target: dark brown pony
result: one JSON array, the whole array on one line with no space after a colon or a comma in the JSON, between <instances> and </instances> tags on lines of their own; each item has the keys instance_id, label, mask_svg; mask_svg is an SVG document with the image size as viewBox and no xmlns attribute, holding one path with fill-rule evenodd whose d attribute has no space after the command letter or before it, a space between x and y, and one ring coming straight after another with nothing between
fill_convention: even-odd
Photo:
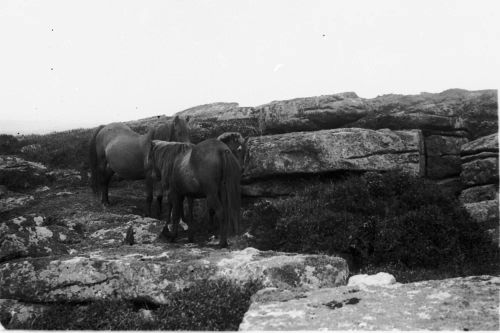
<instances>
[{"instance_id":1,"label":"dark brown pony","mask_svg":"<svg viewBox=\"0 0 500 333\"><path fill-rule=\"evenodd\" d=\"M135 132L126 125L122 123L113 123L106 126L102 125L95 130L90 140L89 147L89 153L91 177L90 182L91 187L96 195L101 195L101 204L109 204L108 192L110 179L115 173L121 178L131 180L136 180L145 179L145 170L144 165L148 151L149 152L151 140L158 139L172 141L176 141L189 142L189 130L185 119L176 116L173 121L166 123L160 124L150 130L145 134L141 135Z\"/></svg>"},{"instance_id":2,"label":"dark brown pony","mask_svg":"<svg viewBox=\"0 0 500 333\"><path fill-rule=\"evenodd\" d=\"M193 242L193 225L192 202L193 198L206 198L210 219L216 218L219 224L220 240L219 245L226 248L229 226L238 232L240 221L240 184L241 172L239 163L225 144L216 139L208 139L198 144L152 141L148 157L147 168L147 176L160 181L161 186L167 195L168 208L166 214L167 222L160 235L175 241L178 231L178 224L182 213L184 197L188 197L188 213L187 217L189 242ZM169 233L168 226L171 216L171 208L172 214L173 231Z\"/></svg>"}]
</instances>

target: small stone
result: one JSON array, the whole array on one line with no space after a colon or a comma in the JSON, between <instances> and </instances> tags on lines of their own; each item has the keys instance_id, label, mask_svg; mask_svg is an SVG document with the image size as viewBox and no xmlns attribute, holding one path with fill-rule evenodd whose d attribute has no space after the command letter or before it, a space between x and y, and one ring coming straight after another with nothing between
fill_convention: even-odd
<instances>
[{"instance_id":1,"label":"small stone","mask_svg":"<svg viewBox=\"0 0 500 333\"><path fill-rule=\"evenodd\" d=\"M42 186L44 187L40 187L35 190L35 192L40 193L40 192L44 192L49 190L51 189L47 186Z\"/></svg>"},{"instance_id":2,"label":"small stone","mask_svg":"<svg viewBox=\"0 0 500 333\"><path fill-rule=\"evenodd\" d=\"M74 194L73 192L67 191L64 191L56 193L56 196L65 196Z\"/></svg>"},{"instance_id":3,"label":"small stone","mask_svg":"<svg viewBox=\"0 0 500 333\"><path fill-rule=\"evenodd\" d=\"M41 216L35 216L37 217L33 217L35 218L33 219L35 223L37 226L41 226L43 224L44 220L45 219Z\"/></svg>"},{"instance_id":4,"label":"small stone","mask_svg":"<svg viewBox=\"0 0 500 333\"><path fill-rule=\"evenodd\" d=\"M361 287L364 286L385 286L390 285L396 283L395 277L389 273L381 272L374 275L362 274L353 276L349 279L348 286L352 287L355 286Z\"/></svg>"}]
</instances>

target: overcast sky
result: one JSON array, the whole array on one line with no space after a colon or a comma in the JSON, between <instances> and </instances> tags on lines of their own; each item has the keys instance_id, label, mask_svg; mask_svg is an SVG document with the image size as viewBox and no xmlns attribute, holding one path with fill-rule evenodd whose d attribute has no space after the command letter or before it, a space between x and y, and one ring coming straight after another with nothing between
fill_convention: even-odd
<instances>
[{"instance_id":1,"label":"overcast sky","mask_svg":"<svg viewBox=\"0 0 500 333\"><path fill-rule=\"evenodd\" d=\"M0 133L40 133L142 118L160 114L171 114L193 106L215 102L237 102L242 106L255 106L277 100L354 91L361 97L369 98L388 93L417 94L423 91L436 92L451 88L478 89L498 89L500 70L500 17L495 0L489 1L333 1L290 0L276 1L225 0L209 1L162 0L157 1L103 0L18 1L0 0Z\"/></svg>"}]
</instances>

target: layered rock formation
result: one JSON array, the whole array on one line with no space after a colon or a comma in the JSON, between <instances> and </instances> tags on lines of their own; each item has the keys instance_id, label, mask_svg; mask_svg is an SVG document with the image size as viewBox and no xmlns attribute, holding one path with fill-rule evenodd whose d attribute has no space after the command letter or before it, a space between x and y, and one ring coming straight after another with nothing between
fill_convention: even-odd
<instances>
[{"instance_id":1,"label":"layered rock formation","mask_svg":"<svg viewBox=\"0 0 500 333\"><path fill-rule=\"evenodd\" d=\"M489 228L494 240L498 243L499 239L499 198L498 194L499 184L498 153L498 134L492 134L462 145L461 150L462 170L460 175L462 183L464 189L460 195L460 199L472 217Z\"/></svg>"},{"instance_id":2,"label":"layered rock formation","mask_svg":"<svg viewBox=\"0 0 500 333\"><path fill-rule=\"evenodd\" d=\"M253 137L254 149L258 142L254 138L262 136L289 133L281 138L297 142L306 137L302 132L314 132L328 129L351 128L360 128L376 130L389 129L393 131L406 130L421 130L423 134L423 143L420 149L420 160L425 160L425 170L419 170L419 174L435 180L457 193L461 190L460 174L461 168L460 147L468 141L497 132L498 116L497 92L493 90L471 91L452 89L437 94L423 93L419 95L386 95L371 99L360 98L354 93L345 93L272 102L258 107L239 107L237 103L217 103L199 106L177 113L189 117L193 143L211 137L216 137L224 132L236 131L246 136ZM323 142L339 149L356 149L348 142L340 142ZM313 155L324 148L317 142L309 142L309 147ZM342 167L346 170L356 170L359 166L348 163ZM257 163L250 154L248 164ZM304 151L306 143L296 150ZM303 157L308 158L307 154L301 153ZM308 173L307 169L298 172ZM259 149L265 150L265 145Z\"/></svg>"},{"instance_id":3,"label":"layered rock formation","mask_svg":"<svg viewBox=\"0 0 500 333\"><path fill-rule=\"evenodd\" d=\"M437 94L423 93L419 95L386 95L371 99L360 98L354 93L345 93L272 102L258 107L239 107L237 103L216 103L194 107L178 113L183 116L191 116L190 125L193 131L192 138L195 143L209 137L216 137L224 132L236 131L249 136L350 127L356 127L374 129L388 128L393 130L410 129L422 129L426 135L440 135L466 137L471 140L497 131L497 92L493 90L471 91L453 89Z\"/></svg>"}]
</instances>

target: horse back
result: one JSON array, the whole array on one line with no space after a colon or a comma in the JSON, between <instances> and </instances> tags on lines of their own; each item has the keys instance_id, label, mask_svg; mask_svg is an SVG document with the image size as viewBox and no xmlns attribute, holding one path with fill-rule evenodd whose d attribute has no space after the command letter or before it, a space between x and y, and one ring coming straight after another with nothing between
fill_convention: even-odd
<instances>
[{"instance_id":1,"label":"horse back","mask_svg":"<svg viewBox=\"0 0 500 333\"><path fill-rule=\"evenodd\" d=\"M144 176L144 156L146 147L146 143L144 137L130 129L128 126L120 123L113 123L106 126L100 130L96 138L96 143L99 155L103 156L106 160L110 168L120 176L126 179L142 179Z\"/></svg>"},{"instance_id":2,"label":"horse back","mask_svg":"<svg viewBox=\"0 0 500 333\"><path fill-rule=\"evenodd\" d=\"M195 171L201 183L210 183L212 182L219 183L223 175L221 173L224 161L223 160L223 154L229 154L228 158L233 159L235 158L230 152L228 146L219 140L215 139L208 139L199 143L193 147L190 162L191 166Z\"/></svg>"}]
</instances>

